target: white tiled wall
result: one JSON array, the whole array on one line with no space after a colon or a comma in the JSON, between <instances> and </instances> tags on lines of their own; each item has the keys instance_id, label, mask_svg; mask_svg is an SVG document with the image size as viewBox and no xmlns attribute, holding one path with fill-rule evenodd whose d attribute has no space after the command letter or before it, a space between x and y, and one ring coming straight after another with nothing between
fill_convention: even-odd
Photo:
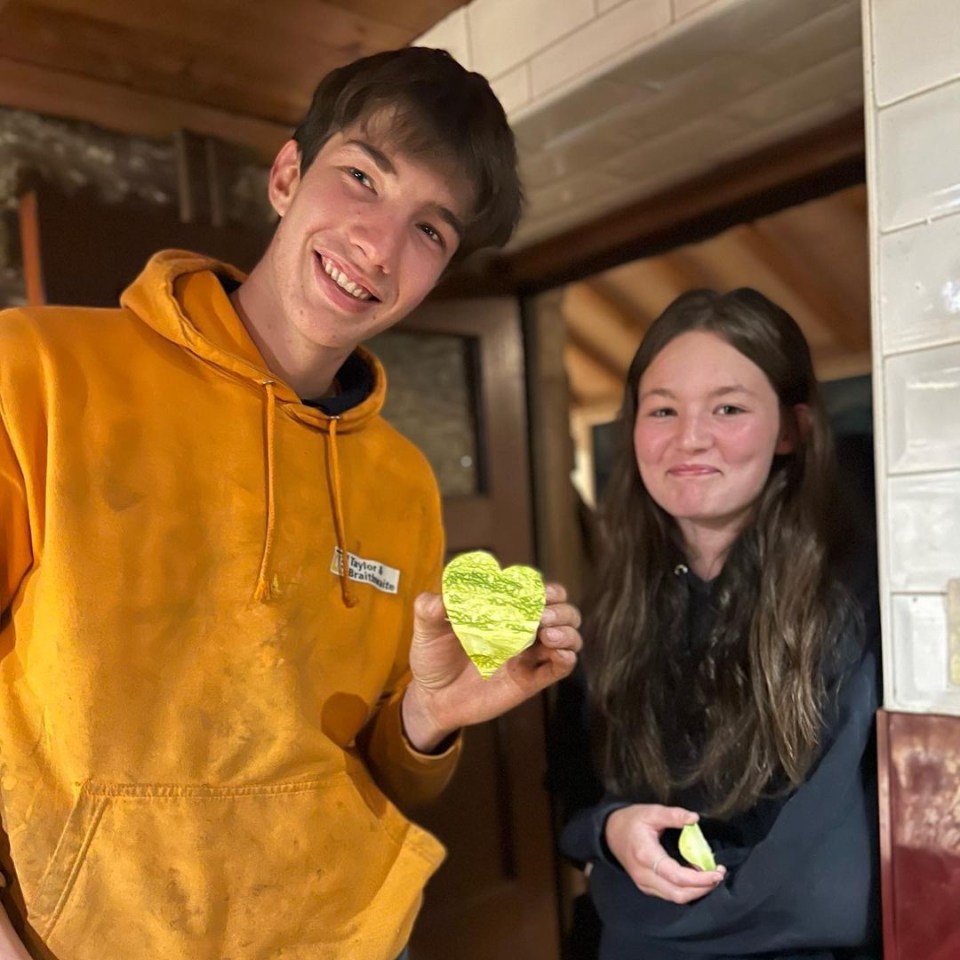
<instances>
[{"instance_id":1,"label":"white tiled wall","mask_svg":"<svg viewBox=\"0 0 960 960\"><path fill-rule=\"evenodd\" d=\"M528 203L513 245L514 249L596 219L613 208L635 201L754 151L862 109L862 70L859 0L545 0L472 0L414 42L449 48L467 67L484 73L503 102L519 143Z\"/></svg>"},{"instance_id":2,"label":"white tiled wall","mask_svg":"<svg viewBox=\"0 0 960 960\"><path fill-rule=\"evenodd\" d=\"M420 45L447 48L462 64L487 76L511 116L524 108L532 108L551 97L556 91L606 68L612 61L654 40L660 31L688 17L698 17L723 7L736 6L737 0L553 0L475 0L446 17L414 42Z\"/></svg>"},{"instance_id":3,"label":"white tiled wall","mask_svg":"<svg viewBox=\"0 0 960 960\"><path fill-rule=\"evenodd\" d=\"M880 302L883 308L882 343L885 354L947 343L956 339L960 325L960 216L952 216L934 222L892 232L878 238L878 275Z\"/></svg>"},{"instance_id":4,"label":"white tiled wall","mask_svg":"<svg viewBox=\"0 0 960 960\"><path fill-rule=\"evenodd\" d=\"M951 214L960 211L960 80L910 97L888 107L879 108L876 113L877 154L883 161L876 166L879 227L885 231Z\"/></svg>"},{"instance_id":5,"label":"white tiled wall","mask_svg":"<svg viewBox=\"0 0 960 960\"><path fill-rule=\"evenodd\" d=\"M877 417L882 589L884 603L886 704L890 709L960 714L960 688L950 683L946 593L948 580L960 577L960 11L955 0L863 0L866 77L866 110L873 277L874 375Z\"/></svg>"},{"instance_id":6,"label":"white tiled wall","mask_svg":"<svg viewBox=\"0 0 960 960\"><path fill-rule=\"evenodd\" d=\"M875 103L885 105L909 95L926 90L953 78L960 78L960 13L956 0L870 0L873 16L873 50L879 67L874 74Z\"/></svg>"}]
</instances>

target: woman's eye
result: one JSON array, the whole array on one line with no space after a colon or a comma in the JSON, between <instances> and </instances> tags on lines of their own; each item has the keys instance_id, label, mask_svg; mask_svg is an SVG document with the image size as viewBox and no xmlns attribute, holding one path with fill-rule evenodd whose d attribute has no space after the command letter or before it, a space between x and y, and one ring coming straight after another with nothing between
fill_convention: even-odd
<instances>
[{"instance_id":1,"label":"woman's eye","mask_svg":"<svg viewBox=\"0 0 960 960\"><path fill-rule=\"evenodd\" d=\"M648 416L655 418L666 418L673 415L674 411L670 408L655 408L648 413Z\"/></svg>"},{"instance_id":2,"label":"woman's eye","mask_svg":"<svg viewBox=\"0 0 960 960\"><path fill-rule=\"evenodd\" d=\"M743 412L744 409L732 404L724 404L717 408L718 413L723 416L729 416L738 414Z\"/></svg>"}]
</instances>

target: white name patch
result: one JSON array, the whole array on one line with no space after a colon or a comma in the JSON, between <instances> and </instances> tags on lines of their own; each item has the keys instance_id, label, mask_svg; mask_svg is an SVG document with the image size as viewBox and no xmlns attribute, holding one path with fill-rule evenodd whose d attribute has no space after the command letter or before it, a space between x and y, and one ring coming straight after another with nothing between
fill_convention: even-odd
<instances>
[{"instance_id":1,"label":"white name patch","mask_svg":"<svg viewBox=\"0 0 960 960\"><path fill-rule=\"evenodd\" d=\"M347 557L348 579L359 582L367 583L384 592L392 594L397 594L400 575L400 571L378 561L365 559L348 552ZM330 569L332 573L339 575L341 571L341 552L339 547L335 547Z\"/></svg>"}]
</instances>

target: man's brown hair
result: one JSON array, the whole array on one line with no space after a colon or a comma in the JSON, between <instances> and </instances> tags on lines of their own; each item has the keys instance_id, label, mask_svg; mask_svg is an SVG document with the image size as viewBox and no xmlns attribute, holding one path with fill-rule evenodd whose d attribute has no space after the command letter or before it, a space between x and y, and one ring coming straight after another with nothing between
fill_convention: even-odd
<instances>
[{"instance_id":1,"label":"man's brown hair","mask_svg":"<svg viewBox=\"0 0 960 960\"><path fill-rule=\"evenodd\" d=\"M473 206L454 260L459 260L483 246L503 246L513 233L521 212L522 192L518 176L515 142L502 107L483 75L465 70L447 51L422 47L407 47L362 58L328 73L316 88L309 112L293 134L300 150L301 173L305 172L330 137L353 126L383 117L387 123L390 144L405 154L443 166L452 165L472 186Z\"/></svg>"}]
</instances>

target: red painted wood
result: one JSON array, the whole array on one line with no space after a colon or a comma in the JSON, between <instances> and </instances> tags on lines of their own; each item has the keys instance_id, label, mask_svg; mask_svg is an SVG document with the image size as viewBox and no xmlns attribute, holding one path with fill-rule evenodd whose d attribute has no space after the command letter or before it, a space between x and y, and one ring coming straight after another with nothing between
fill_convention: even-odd
<instances>
[{"instance_id":1,"label":"red painted wood","mask_svg":"<svg viewBox=\"0 0 960 960\"><path fill-rule=\"evenodd\" d=\"M884 884L885 960L958 960L960 956L960 717L881 713L879 727L881 782L881 850Z\"/></svg>"}]
</instances>

